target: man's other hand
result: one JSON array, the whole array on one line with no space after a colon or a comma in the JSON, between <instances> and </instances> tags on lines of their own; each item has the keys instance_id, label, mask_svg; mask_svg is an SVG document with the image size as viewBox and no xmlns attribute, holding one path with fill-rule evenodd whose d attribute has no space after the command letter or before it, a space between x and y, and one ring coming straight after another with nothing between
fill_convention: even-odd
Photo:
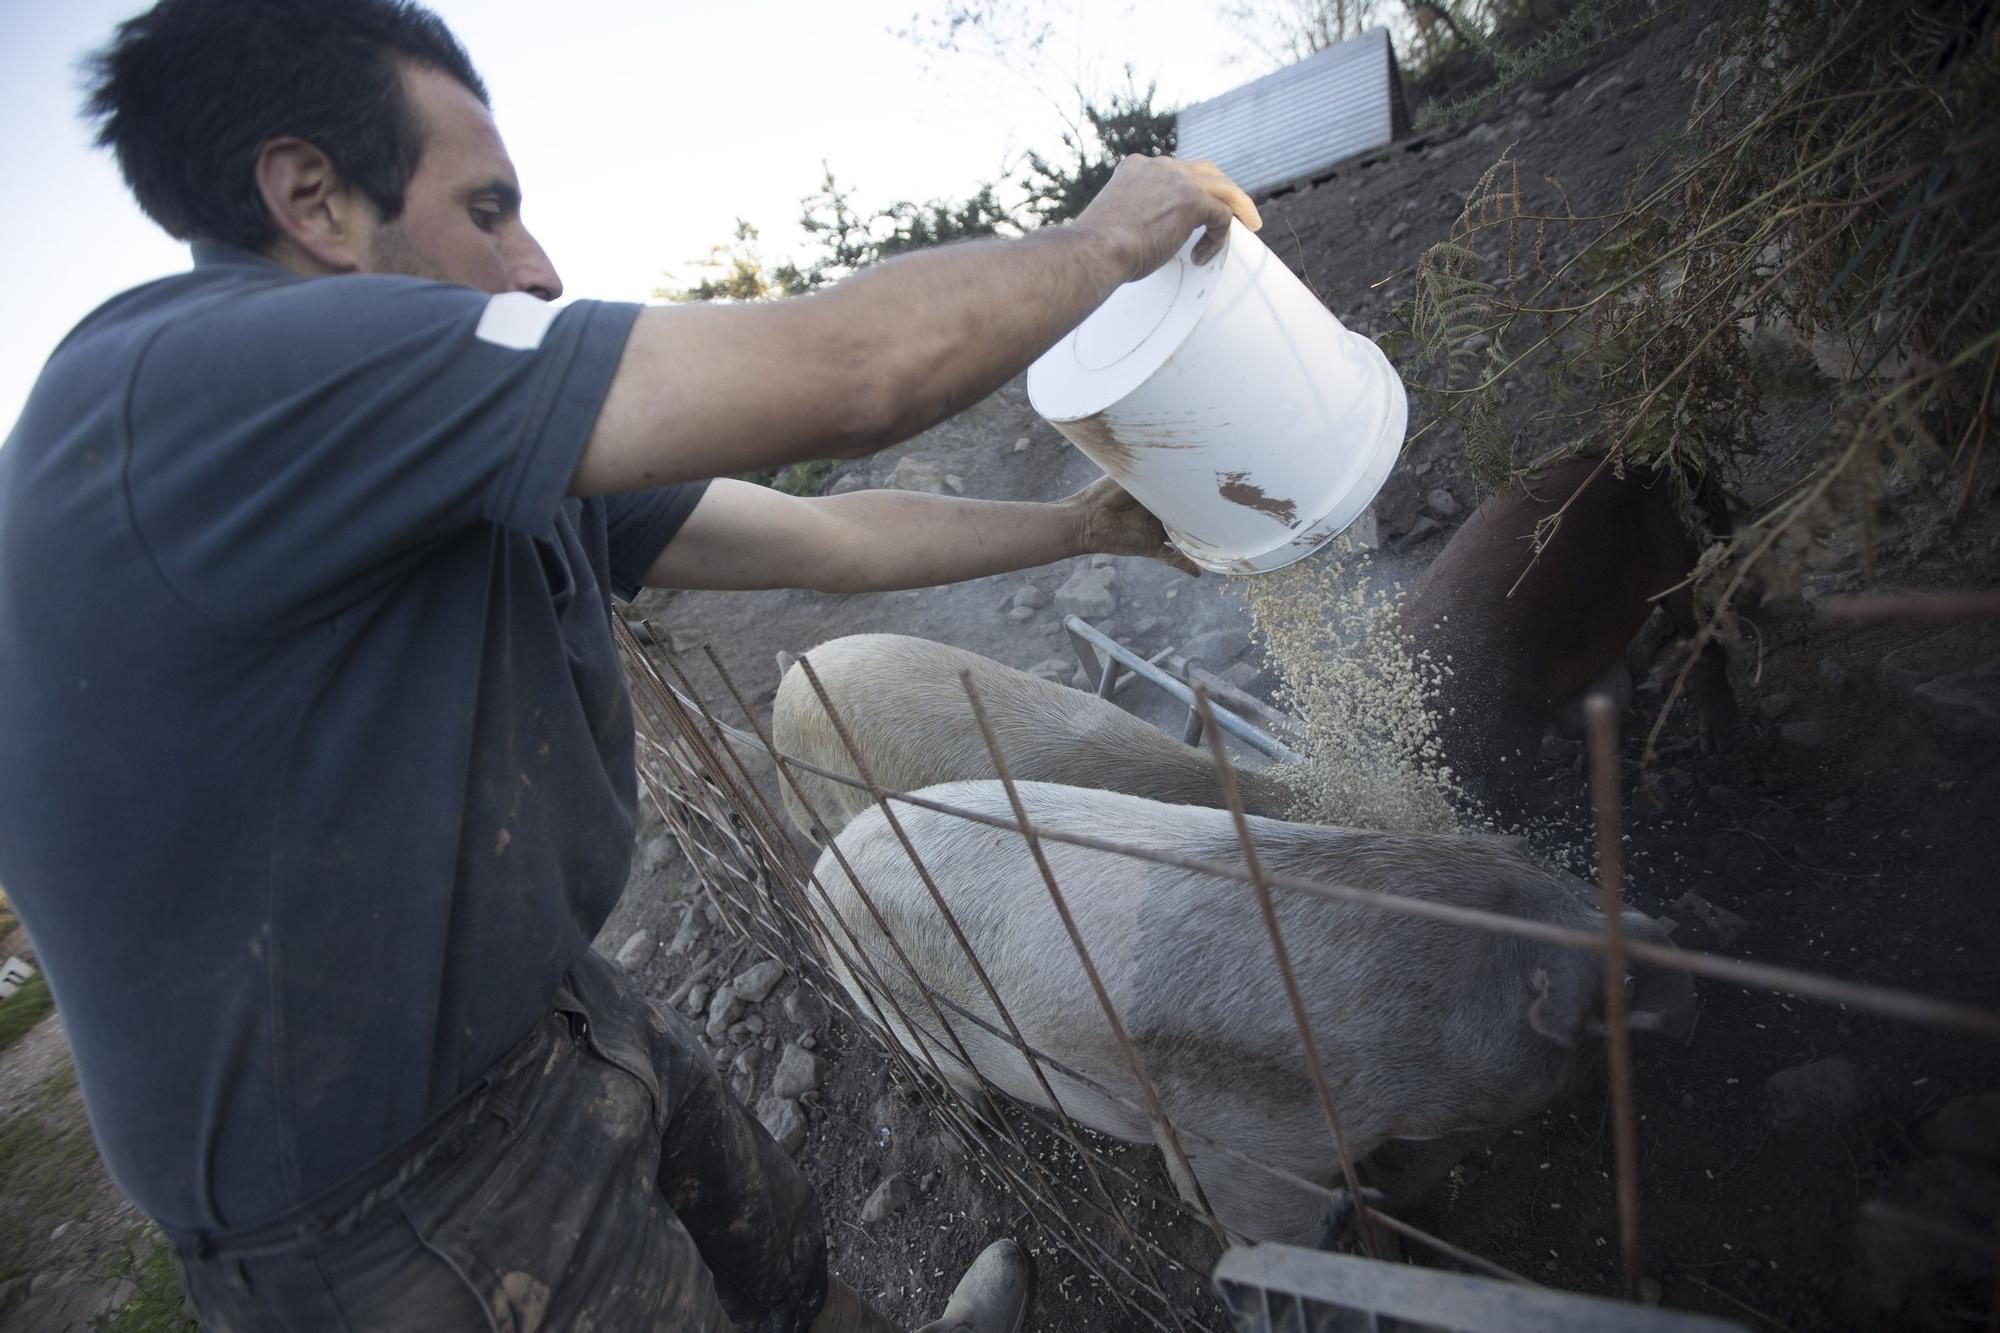
<instances>
[{"instance_id":1,"label":"man's other hand","mask_svg":"<svg viewBox=\"0 0 2000 1333\"><path fill-rule=\"evenodd\" d=\"M1081 526L1080 551L1087 554L1137 555L1158 559L1189 575L1198 576L1200 569L1170 544L1163 524L1111 478L1106 475L1060 502L1077 510Z\"/></svg>"},{"instance_id":2,"label":"man's other hand","mask_svg":"<svg viewBox=\"0 0 2000 1333\"><path fill-rule=\"evenodd\" d=\"M1134 280L1154 271L1172 257L1198 226L1208 229L1193 253L1193 262L1204 263L1221 247L1233 217L1253 231L1262 227L1259 212L1248 196L1210 162L1128 155L1073 225L1100 233L1125 263L1127 280Z\"/></svg>"}]
</instances>

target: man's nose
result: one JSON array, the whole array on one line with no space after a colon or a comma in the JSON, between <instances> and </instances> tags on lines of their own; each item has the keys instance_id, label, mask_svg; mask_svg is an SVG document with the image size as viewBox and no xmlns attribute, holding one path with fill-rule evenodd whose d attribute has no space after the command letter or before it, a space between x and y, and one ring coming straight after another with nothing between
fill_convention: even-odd
<instances>
[{"instance_id":1,"label":"man's nose","mask_svg":"<svg viewBox=\"0 0 2000 1333\"><path fill-rule=\"evenodd\" d=\"M546 301L553 301L562 295L564 288L561 280L548 256L536 239L523 228L518 253L513 256L510 268L510 277L513 289L527 292Z\"/></svg>"}]
</instances>

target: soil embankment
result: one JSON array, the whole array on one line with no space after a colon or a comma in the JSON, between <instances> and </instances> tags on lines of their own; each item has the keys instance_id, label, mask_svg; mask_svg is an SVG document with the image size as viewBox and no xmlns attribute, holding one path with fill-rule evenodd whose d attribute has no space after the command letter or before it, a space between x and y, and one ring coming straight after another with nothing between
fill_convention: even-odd
<instances>
[{"instance_id":1,"label":"soil embankment","mask_svg":"<svg viewBox=\"0 0 2000 1333\"><path fill-rule=\"evenodd\" d=\"M1685 704L1664 731L1650 800L1632 802L1628 865L1636 905L1680 922L1686 945L1988 1004L2000 991L1994 951L2000 796L1991 644L1970 629L1829 628L1816 612L1827 596L1860 588L1990 586L2000 560L1989 495L1984 510L1944 537L1888 526L1868 568L1859 549L1826 549L1798 593L1761 606L1731 669L1746 721L1730 750L1703 755ZM2000 1055L1991 1044L1782 995L1704 982L1701 1020L1691 1044L1641 1043L1637 1071L1647 1294L1672 1306L1791 1328L1836 1328L1979 1308L1984 1259L1865 1221L1863 1202L1886 1198L1990 1235L2000 1188L1993 1131L1965 1098L2000 1090ZM1578 216L1614 208L1639 162L1685 123L1707 16L1683 13L1623 47L1556 71L1498 101L1479 120L1407 142L1264 205L1264 238L1352 328L1388 333L1421 249L1442 237L1483 171L1507 150L1527 181L1557 176ZM790 980L761 1009L760 1030L716 1045L750 1099L765 1098L785 1044L806 1030L828 1065L802 1106L808 1129L799 1156L824 1190L837 1271L906 1319L927 1317L969 1257L992 1236L1015 1231L1045 1251L1039 1330L1141 1327L1027 1221L1024 1208L968 1168L920 1107L896 1092L873 1040L805 1004L783 1005ZM1082 560L950 588L843 598L801 593L648 595L639 609L675 649L711 645L755 707L766 712L779 675L773 655L864 630L926 635L1053 677L1071 672L1060 616L1074 609L1141 652L1193 644L1209 666L1266 698L1275 683L1252 642L1239 583L1186 577L1144 559ZM1593 1089L1510 1131L1466 1161L1419 1221L1457 1244L1551 1285L1612 1295L1622 1287L1607 1099ZM1018 380L962 417L837 475L834 488L887 485L1010 499L1053 499L1088 482L1096 469L1032 414ZM1452 430L1432 430L1407 451L1376 509L1379 578L1408 580L1479 501ZM1830 395L1805 352L1766 345L1762 450L1724 483L1742 513L1784 492L1826 416ZM1535 801L1546 841L1590 858L1580 743L1554 733L1542 744ZM638 929L671 938L685 909L642 873L604 939L613 950ZM655 956L644 975L664 995L707 948L717 979L755 960L710 930L683 954ZM680 659L721 713L732 712L699 651ZM1648 726L1665 690L1642 679L1627 732ZM878 1220L866 1203L878 1189L909 1202ZM1524 383L1521 420L1547 408L1546 391ZM1200 1268L1200 1235L1170 1244Z\"/></svg>"}]
</instances>

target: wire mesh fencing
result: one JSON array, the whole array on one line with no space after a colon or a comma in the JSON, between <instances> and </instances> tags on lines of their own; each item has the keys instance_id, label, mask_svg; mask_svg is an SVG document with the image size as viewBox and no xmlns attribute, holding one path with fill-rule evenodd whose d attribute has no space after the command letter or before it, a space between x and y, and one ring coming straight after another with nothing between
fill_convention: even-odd
<instances>
[{"instance_id":1,"label":"wire mesh fencing","mask_svg":"<svg viewBox=\"0 0 2000 1333\"><path fill-rule=\"evenodd\" d=\"M1231 757L1206 690L1191 691L1226 812L1229 841L1181 847L1051 817L1040 784L1017 781L971 673L960 682L990 763L990 786L900 791L880 780L868 737L854 735L807 656L798 665L838 739L839 765L784 753L715 654L707 658L727 700L706 700L670 653L650 654L621 630L638 725L642 789L699 872L702 890L730 930L786 961L865 1032L948 1132L1140 1326L1176 1330L1228 1327L1209 1285L1217 1256L1249 1240L1300 1239L1301 1227L1370 1257L1404 1255L1527 1286L1528 1277L1434 1235L1381 1207L1362 1170L1379 1132L1356 1151L1355 1070L1326 1067L1327 1019L1308 1003L1297 958L1314 946L1284 923L1301 900L1601 959L1602 1024L1613 1136L1618 1233L1628 1300L1641 1288L1640 1112L1632 1083L1630 979L1640 967L1811 999L1989 1041L2000 1036L2000 1011L1936 996L1670 945L1627 929L1621 870L1616 725L1608 706L1586 711L1601 868L1595 930L1376 886L1302 876L1271 862L1272 827L1245 814ZM1092 883L1128 865L1254 902L1259 940L1235 960L1247 983L1279 995L1295 1048L1281 1070L1252 1070L1242 1089L1253 1121L1260 1078L1306 1090L1320 1125L1300 1152L1275 1150L1252 1122L1193 1113L1187 1063L1227 1061L1226 1050L1184 1051L1160 1039L1154 1002L1134 1003L1129 947L1147 922L1108 929ZM767 787L770 777L818 823L803 776L866 792L868 837L831 837L813 860L795 844ZM999 865L1031 866L1040 956L1021 959L1005 918L1027 920L1030 903L983 901L982 882ZM1881 1220L1995 1254L1995 1241L1943 1220L1878 1208ZM1287 1235L1257 1234L1260 1208L1284 1215ZM1148 993L1175 1000L1171 973L1154 976ZM1032 978L1059 975L1076 984L1053 988ZM1051 1039L1050 1032L1087 1033L1079 1044Z\"/></svg>"}]
</instances>

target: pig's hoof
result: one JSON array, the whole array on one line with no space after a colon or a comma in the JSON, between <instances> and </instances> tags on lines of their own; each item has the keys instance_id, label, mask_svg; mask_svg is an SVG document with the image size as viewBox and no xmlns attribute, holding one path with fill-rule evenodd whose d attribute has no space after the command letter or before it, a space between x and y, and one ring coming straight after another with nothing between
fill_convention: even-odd
<instances>
[{"instance_id":1,"label":"pig's hoof","mask_svg":"<svg viewBox=\"0 0 2000 1333\"><path fill-rule=\"evenodd\" d=\"M1344 1188L1335 1188L1325 1208L1322 1232L1314 1248L1330 1251L1352 1244L1359 1212L1349 1191ZM1368 1207L1379 1208L1386 1200L1386 1195L1379 1190L1364 1185L1360 1191Z\"/></svg>"}]
</instances>

